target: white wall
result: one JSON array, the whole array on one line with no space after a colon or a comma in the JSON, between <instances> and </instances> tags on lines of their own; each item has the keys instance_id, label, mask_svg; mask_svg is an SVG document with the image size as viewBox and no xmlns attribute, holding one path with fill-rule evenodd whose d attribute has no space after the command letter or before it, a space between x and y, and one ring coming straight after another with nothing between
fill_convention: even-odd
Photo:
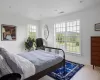
<instances>
[{"instance_id":1,"label":"white wall","mask_svg":"<svg viewBox=\"0 0 100 80\"><path fill-rule=\"evenodd\" d=\"M12 53L16 53L23 52L25 50L24 45L24 43L27 37L27 28L28 24L35 25L36 25L38 29L39 23L38 21L31 20L27 18L16 15L11 14L7 13L4 13L0 12L0 26L2 24L15 25L17 29L17 33L16 31L17 36L16 41L1 41L1 37L0 38L0 47L4 47L6 49L10 52ZM0 34L0 37L2 35ZM1 31L0 29L0 31L1 34ZM1 29L1 27L0 28Z\"/></svg>"},{"instance_id":2,"label":"white wall","mask_svg":"<svg viewBox=\"0 0 100 80\"><path fill-rule=\"evenodd\" d=\"M90 37L93 36L100 36L100 31L94 31L94 24L96 23L100 23L100 6L94 6L96 7L92 7L88 9L78 12L66 15L53 18L51 18L45 19L40 22L42 32L40 33L42 33L41 37L43 37L43 27L46 23L48 25L50 34L48 39L47 42L48 40L48 45L50 46L54 46L54 30L53 26L55 22L56 23L66 21L80 19L81 23L81 54L83 55L79 56L68 54L66 54L66 59L77 62L85 64L90 64Z\"/></svg>"}]
</instances>

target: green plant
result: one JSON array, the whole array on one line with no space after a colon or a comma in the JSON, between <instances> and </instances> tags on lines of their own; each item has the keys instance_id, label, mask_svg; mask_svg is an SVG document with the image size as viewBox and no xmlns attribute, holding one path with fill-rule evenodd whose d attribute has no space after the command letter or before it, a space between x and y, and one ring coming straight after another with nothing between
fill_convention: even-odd
<instances>
[{"instance_id":1,"label":"green plant","mask_svg":"<svg viewBox=\"0 0 100 80\"><path fill-rule=\"evenodd\" d=\"M35 46L36 48L36 43L34 38L32 38L28 37L27 41L25 43L25 51L27 49L29 52L33 47L33 50Z\"/></svg>"}]
</instances>

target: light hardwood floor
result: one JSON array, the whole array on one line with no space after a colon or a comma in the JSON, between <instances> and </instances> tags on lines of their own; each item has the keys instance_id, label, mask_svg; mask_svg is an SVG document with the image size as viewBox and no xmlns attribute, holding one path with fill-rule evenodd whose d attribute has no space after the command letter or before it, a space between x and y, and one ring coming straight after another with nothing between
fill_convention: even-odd
<instances>
[{"instance_id":1,"label":"light hardwood floor","mask_svg":"<svg viewBox=\"0 0 100 80\"><path fill-rule=\"evenodd\" d=\"M97 68L97 67L93 70L92 66L84 66L81 70L77 72L71 80L100 80L100 68ZM38 80L55 80L51 78L52 77L46 76Z\"/></svg>"}]
</instances>

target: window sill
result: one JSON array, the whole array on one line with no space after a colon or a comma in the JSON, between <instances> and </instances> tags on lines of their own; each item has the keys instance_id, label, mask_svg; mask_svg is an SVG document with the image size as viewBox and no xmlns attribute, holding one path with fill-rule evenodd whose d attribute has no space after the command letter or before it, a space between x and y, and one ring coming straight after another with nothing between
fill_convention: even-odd
<instances>
[{"instance_id":1,"label":"window sill","mask_svg":"<svg viewBox=\"0 0 100 80\"><path fill-rule=\"evenodd\" d=\"M68 55L77 56L82 56L82 54L80 53L68 52L64 52Z\"/></svg>"}]
</instances>

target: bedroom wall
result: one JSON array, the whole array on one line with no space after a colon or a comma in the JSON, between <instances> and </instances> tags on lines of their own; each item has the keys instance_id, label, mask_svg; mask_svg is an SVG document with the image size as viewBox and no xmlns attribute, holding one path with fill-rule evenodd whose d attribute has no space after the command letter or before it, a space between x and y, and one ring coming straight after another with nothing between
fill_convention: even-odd
<instances>
[{"instance_id":1,"label":"bedroom wall","mask_svg":"<svg viewBox=\"0 0 100 80\"><path fill-rule=\"evenodd\" d=\"M4 47L6 49L11 53L19 53L25 51L24 44L24 43L28 36L27 35L27 27L29 24L34 25L36 25L38 29L39 25L39 21L32 20L18 15L12 15L14 14L0 12L0 26L2 24L15 25L17 30L17 34L16 32L17 37L16 41L1 41L1 33L0 36L0 47ZM1 32L1 26L0 28L0 34ZM37 35L38 37L38 34Z\"/></svg>"},{"instance_id":2,"label":"bedroom wall","mask_svg":"<svg viewBox=\"0 0 100 80\"><path fill-rule=\"evenodd\" d=\"M83 55L77 55L67 54L66 52L66 59L69 60L76 62L82 63L85 64L90 64L90 37L93 36L100 36L100 31L94 31L94 24L96 23L100 23L100 6L99 5L95 6L94 6L90 8L77 12L70 14L68 14L66 15L53 18L48 18L41 21L40 23L41 27L40 25L42 31L41 32L42 35L40 36L44 38L43 33L43 28L46 23L48 25L50 34L48 40L47 38L48 46L54 46L54 29L53 27L54 23L57 23L65 21L80 19L81 23L81 54Z\"/></svg>"}]
</instances>

